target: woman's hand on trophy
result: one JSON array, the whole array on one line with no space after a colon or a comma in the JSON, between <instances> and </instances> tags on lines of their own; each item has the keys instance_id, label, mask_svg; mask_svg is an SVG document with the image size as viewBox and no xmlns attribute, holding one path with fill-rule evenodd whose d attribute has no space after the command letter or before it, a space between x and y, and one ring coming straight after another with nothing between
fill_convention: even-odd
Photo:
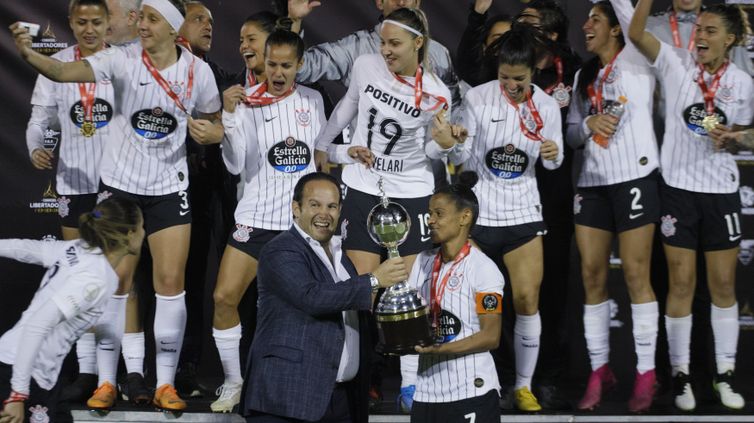
<instances>
[{"instance_id":1,"label":"woman's hand on trophy","mask_svg":"<svg viewBox=\"0 0 754 423\"><path fill-rule=\"evenodd\" d=\"M369 148L362 146L353 146L348 149L348 155L353 159L364 164L368 168L370 168L374 162L374 156Z\"/></svg>"},{"instance_id":2,"label":"woman's hand on trophy","mask_svg":"<svg viewBox=\"0 0 754 423\"><path fill-rule=\"evenodd\" d=\"M378 280L380 288L387 288L399 282L407 280L409 275L403 258L399 257L389 258L378 266L372 273Z\"/></svg>"},{"instance_id":3,"label":"woman's hand on trophy","mask_svg":"<svg viewBox=\"0 0 754 423\"><path fill-rule=\"evenodd\" d=\"M424 354L438 354L442 353L441 350L443 344L435 344L433 345L424 347L419 345L415 346L415 350L417 353Z\"/></svg>"}]
</instances>

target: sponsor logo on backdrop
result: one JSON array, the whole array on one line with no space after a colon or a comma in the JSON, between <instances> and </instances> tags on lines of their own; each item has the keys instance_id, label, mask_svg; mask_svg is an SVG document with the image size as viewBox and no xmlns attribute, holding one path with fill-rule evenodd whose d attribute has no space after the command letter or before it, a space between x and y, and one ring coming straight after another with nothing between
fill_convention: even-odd
<instances>
[{"instance_id":1,"label":"sponsor logo on backdrop","mask_svg":"<svg viewBox=\"0 0 754 423\"><path fill-rule=\"evenodd\" d=\"M41 239L43 241L50 242L57 241L57 236L52 234L46 234L48 235L44 235Z\"/></svg>"},{"instance_id":2,"label":"sponsor logo on backdrop","mask_svg":"<svg viewBox=\"0 0 754 423\"><path fill-rule=\"evenodd\" d=\"M68 43L58 41L51 27L49 21L39 40L40 41L32 42L32 49L42 54L50 56L68 47Z\"/></svg>"},{"instance_id":3,"label":"sponsor logo on backdrop","mask_svg":"<svg viewBox=\"0 0 754 423\"><path fill-rule=\"evenodd\" d=\"M624 326L624 323L620 320L618 318L619 307L616 301L610 298L608 301L610 312L610 328L620 328Z\"/></svg>"},{"instance_id":4,"label":"sponsor logo on backdrop","mask_svg":"<svg viewBox=\"0 0 754 423\"><path fill-rule=\"evenodd\" d=\"M53 129L48 129L44 131L43 146L46 150L50 151L54 151L59 142L60 138L61 132Z\"/></svg>"},{"instance_id":5,"label":"sponsor logo on backdrop","mask_svg":"<svg viewBox=\"0 0 754 423\"><path fill-rule=\"evenodd\" d=\"M736 155L732 156L739 166L754 166L754 154L750 151L739 151Z\"/></svg>"},{"instance_id":6,"label":"sponsor logo on backdrop","mask_svg":"<svg viewBox=\"0 0 754 423\"><path fill-rule=\"evenodd\" d=\"M754 215L754 189L750 186L745 185L741 185L739 189L740 198L742 205L742 215Z\"/></svg>"},{"instance_id":7,"label":"sponsor logo on backdrop","mask_svg":"<svg viewBox=\"0 0 754 423\"><path fill-rule=\"evenodd\" d=\"M622 267L622 263L621 259L617 256L616 252L612 251L609 260L609 267L612 269L618 269Z\"/></svg>"},{"instance_id":8,"label":"sponsor logo on backdrop","mask_svg":"<svg viewBox=\"0 0 754 423\"><path fill-rule=\"evenodd\" d=\"M739 262L744 266L749 266L751 263L754 256L754 240L750 239L743 239L740 244L740 249L738 255Z\"/></svg>"},{"instance_id":9,"label":"sponsor logo on backdrop","mask_svg":"<svg viewBox=\"0 0 754 423\"><path fill-rule=\"evenodd\" d=\"M47 187L43 193L40 201L32 202L29 203L29 208L33 210L36 213L53 213L57 214L59 205L58 202L58 197L52 185L52 181L49 181Z\"/></svg>"},{"instance_id":10,"label":"sponsor logo on backdrop","mask_svg":"<svg viewBox=\"0 0 754 423\"><path fill-rule=\"evenodd\" d=\"M746 330L754 330L754 313L752 310L748 300L747 300L741 308L739 312L739 328Z\"/></svg>"}]
</instances>

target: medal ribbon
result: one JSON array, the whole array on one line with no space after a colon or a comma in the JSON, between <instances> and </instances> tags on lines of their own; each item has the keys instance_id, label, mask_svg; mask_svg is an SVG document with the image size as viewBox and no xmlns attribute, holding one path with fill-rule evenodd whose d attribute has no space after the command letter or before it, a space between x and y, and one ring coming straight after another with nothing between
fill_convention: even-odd
<instances>
[{"instance_id":1,"label":"medal ribbon","mask_svg":"<svg viewBox=\"0 0 754 423\"><path fill-rule=\"evenodd\" d=\"M167 94L175 103L177 107L187 114L189 114L188 110L181 101L178 96L169 86L166 80L161 75L154 65L146 50L142 50L142 61L154 79ZM185 100L190 99L192 93L194 74L194 62L195 56L191 55L194 57L188 71L188 83L185 96Z\"/></svg>"},{"instance_id":2,"label":"medal ribbon","mask_svg":"<svg viewBox=\"0 0 754 423\"><path fill-rule=\"evenodd\" d=\"M430 289L430 307L433 319L433 325L435 330L439 330L439 319L441 312L441 304L447 284L455 269L465 257L469 255L471 246L468 240L455 258L451 267L440 282L439 286L437 284L442 263L441 251L438 252L434 260L432 274Z\"/></svg>"},{"instance_id":3,"label":"medal ribbon","mask_svg":"<svg viewBox=\"0 0 754 423\"><path fill-rule=\"evenodd\" d=\"M527 106L534 120L536 126L533 132L526 126L518 104L509 97L502 84L500 84L500 90L508 102L510 104L515 108L519 118L520 127L525 136L530 139L536 141L544 141L544 137L539 133L543 127L543 121L532 99L532 94L530 90L526 96L526 100Z\"/></svg>"},{"instance_id":4,"label":"medal ribbon","mask_svg":"<svg viewBox=\"0 0 754 423\"><path fill-rule=\"evenodd\" d=\"M705 71L703 65L699 64L699 74L697 78L697 82L702 92L705 104L705 108L708 115L714 115L715 111L714 99L720 85L721 78L727 69L729 63L727 60L715 73L711 84L708 88L704 78L704 73Z\"/></svg>"},{"instance_id":5,"label":"medal ribbon","mask_svg":"<svg viewBox=\"0 0 754 423\"><path fill-rule=\"evenodd\" d=\"M421 101L424 96L433 99L437 101L434 106L424 111L433 111L437 109L442 105L443 109L447 108L448 100L441 96L437 96L423 92L423 70L421 66L418 66L415 75L416 85L412 84L398 74L393 74L396 80L414 89L415 107L421 111Z\"/></svg>"},{"instance_id":6,"label":"medal ribbon","mask_svg":"<svg viewBox=\"0 0 754 423\"><path fill-rule=\"evenodd\" d=\"M246 104L252 106L264 106L276 103L284 99L288 96L293 93L296 85L294 82L288 90L279 96L269 97L262 97L268 90L268 80L259 86L254 92L246 97L243 101Z\"/></svg>"},{"instance_id":7,"label":"medal ribbon","mask_svg":"<svg viewBox=\"0 0 754 423\"><path fill-rule=\"evenodd\" d=\"M247 70L247 83L249 88L254 86L257 85L257 81L252 70L248 69Z\"/></svg>"},{"instance_id":8,"label":"medal ribbon","mask_svg":"<svg viewBox=\"0 0 754 423\"><path fill-rule=\"evenodd\" d=\"M618 57L622 51L622 48L611 60L605 68L603 75L599 82L599 88L595 91L594 83L590 83L587 87L587 91L591 103L593 108L600 114L603 112L603 107L602 103L603 95L603 90L604 84L607 79L612 71L615 62Z\"/></svg>"},{"instance_id":9,"label":"medal ribbon","mask_svg":"<svg viewBox=\"0 0 754 423\"><path fill-rule=\"evenodd\" d=\"M84 122L88 122L93 123L93 108L95 96L96 83L77 83L80 94L82 107L84 111ZM81 54L78 44L74 48L75 61L81 61Z\"/></svg>"},{"instance_id":10,"label":"medal ribbon","mask_svg":"<svg viewBox=\"0 0 754 423\"><path fill-rule=\"evenodd\" d=\"M563 63L561 58L556 55L553 59L556 68L557 78L556 82L549 87L544 90L548 95L551 95L556 87L563 82L563 78L564 72Z\"/></svg>"},{"instance_id":11,"label":"medal ribbon","mask_svg":"<svg viewBox=\"0 0 754 423\"><path fill-rule=\"evenodd\" d=\"M680 35L679 26L675 10L671 10L669 15L669 19L673 40L675 47L680 48L682 47L682 44ZM695 45L695 39L696 29L697 29L695 24L690 35L690 38L688 43L687 50L692 51ZM697 17L696 23L699 21L699 17Z\"/></svg>"}]
</instances>

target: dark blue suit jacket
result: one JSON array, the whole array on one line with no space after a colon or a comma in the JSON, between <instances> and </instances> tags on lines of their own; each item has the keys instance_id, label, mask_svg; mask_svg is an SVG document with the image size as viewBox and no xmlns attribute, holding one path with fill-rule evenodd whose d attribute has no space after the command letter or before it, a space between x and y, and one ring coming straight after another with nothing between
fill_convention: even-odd
<instances>
[{"instance_id":1,"label":"dark blue suit jacket","mask_svg":"<svg viewBox=\"0 0 754 423\"><path fill-rule=\"evenodd\" d=\"M249 355L249 363L245 380L244 415L251 409L271 414L305 420L319 420L324 414L334 388L345 337L344 325L341 312L345 310L370 310L372 305L369 276L359 276L350 260L343 253L342 264L353 278L336 284L325 265L294 226L265 245L260 254L258 273L258 309L256 330ZM360 353L359 374L350 391L352 421L367 421L368 362L369 348L365 313L360 313Z\"/></svg>"}]
</instances>

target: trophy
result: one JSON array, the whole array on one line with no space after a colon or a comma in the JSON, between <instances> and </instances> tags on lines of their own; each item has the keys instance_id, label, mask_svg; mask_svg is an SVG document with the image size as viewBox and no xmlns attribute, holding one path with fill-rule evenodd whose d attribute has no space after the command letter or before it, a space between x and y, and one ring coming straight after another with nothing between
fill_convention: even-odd
<instances>
[{"instance_id":1,"label":"trophy","mask_svg":"<svg viewBox=\"0 0 754 423\"><path fill-rule=\"evenodd\" d=\"M426 301L417 295L417 291L409 287L407 281L402 281L386 289L379 301L375 311L379 341L376 350L381 353L400 355L415 353L414 346L429 346L434 343ZM381 177L378 184L380 192L381 200L370 212L367 219L368 232L373 240L387 249L389 258L398 257L399 253L397 247L403 243L408 235L410 227L410 218L405 208L399 204L391 201L384 192Z\"/></svg>"}]
</instances>

